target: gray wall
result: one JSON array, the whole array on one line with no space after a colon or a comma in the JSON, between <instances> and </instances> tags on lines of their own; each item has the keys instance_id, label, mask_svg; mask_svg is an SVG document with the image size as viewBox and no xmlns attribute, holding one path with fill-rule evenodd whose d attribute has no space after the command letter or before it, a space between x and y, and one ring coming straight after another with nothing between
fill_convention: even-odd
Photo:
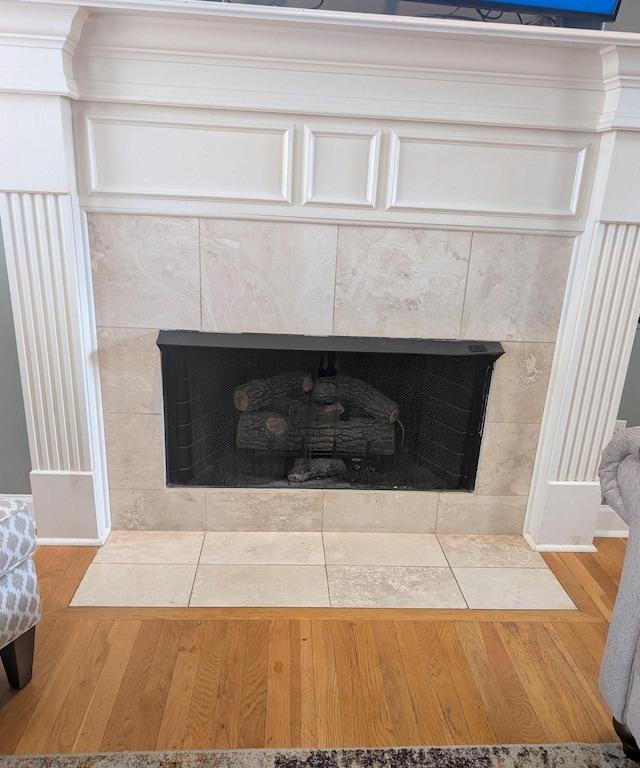
<instances>
[{"instance_id":1,"label":"gray wall","mask_svg":"<svg viewBox=\"0 0 640 768\"><path fill-rule=\"evenodd\" d=\"M31 494L29 475L31 468L24 409L19 372L15 334L12 316L5 254L0 234L0 494Z\"/></svg>"},{"instance_id":2,"label":"gray wall","mask_svg":"<svg viewBox=\"0 0 640 768\"><path fill-rule=\"evenodd\" d=\"M607 25L607 30L617 31L640 32L640 2L637 0L622 0L618 16L615 23Z\"/></svg>"},{"instance_id":3,"label":"gray wall","mask_svg":"<svg viewBox=\"0 0 640 768\"><path fill-rule=\"evenodd\" d=\"M637 329L622 396L618 412L618 420L627 420L627 427L640 426L640 327Z\"/></svg>"},{"instance_id":4,"label":"gray wall","mask_svg":"<svg viewBox=\"0 0 640 768\"><path fill-rule=\"evenodd\" d=\"M640 426L640 330L637 330L618 413L618 419L627 421L627 426ZM636 0L622 0L617 20L614 24L607 25L608 30L635 32L640 32L640 2Z\"/></svg>"}]
</instances>

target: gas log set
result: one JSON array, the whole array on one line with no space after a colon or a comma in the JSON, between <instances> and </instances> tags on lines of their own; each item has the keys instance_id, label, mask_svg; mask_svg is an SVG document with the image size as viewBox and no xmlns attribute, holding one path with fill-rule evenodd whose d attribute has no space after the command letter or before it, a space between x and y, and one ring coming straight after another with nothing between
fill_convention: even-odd
<instances>
[{"instance_id":1,"label":"gas log set","mask_svg":"<svg viewBox=\"0 0 640 768\"><path fill-rule=\"evenodd\" d=\"M345 474L347 470L346 463L335 455L350 457L392 456L396 448L396 424L400 415L399 405L368 383L356 377L341 374L315 378L302 371L289 371L264 379L253 379L238 387L233 394L234 406L240 413L236 436L237 449L268 450L298 455L292 468L287 474L287 479L294 483Z\"/></svg>"}]
</instances>

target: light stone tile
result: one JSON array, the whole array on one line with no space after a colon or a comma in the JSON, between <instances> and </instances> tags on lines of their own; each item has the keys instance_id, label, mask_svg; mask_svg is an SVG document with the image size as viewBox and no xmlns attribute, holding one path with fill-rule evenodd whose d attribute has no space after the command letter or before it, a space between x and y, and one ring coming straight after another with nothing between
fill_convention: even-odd
<instances>
[{"instance_id":1,"label":"light stone tile","mask_svg":"<svg viewBox=\"0 0 640 768\"><path fill-rule=\"evenodd\" d=\"M572 238L556 236L474 233L462 323L461 338L476 339L553 342L556 338L573 244Z\"/></svg>"},{"instance_id":2,"label":"light stone tile","mask_svg":"<svg viewBox=\"0 0 640 768\"><path fill-rule=\"evenodd\" d=\"M337 229L334 225L268 222L201 220L202 276L202 308L203 330L221 332L262 332L319 335L329 335L332 329Z\"/></svg>"},{"instance_id":3,"label":"light stone tile","mask_svg":"<svg viewBox=\"0 0 640 768\"><path fill-rule=\"evenodd\" d=\"M260 532L210 532L206 534L200 562L204 564L269 564L292 565L325 565L321 532Z\"/></svg>"},{"instance_id":4,"label":"light stone tile","mask_svg":"<svg viewBox=\"0 0 640 768\"><path fill-rule=\"evenodd\" d=\"M522 536L439 534L438 540L451 567L483 568L488 567L496 568L501 567L516 568L547 568L546 563L540 554L532 550Z\"/></svg>"},{"instance_id":5,"label":"light stone tile","mask_svg":"<svg viewBox=\"0 0 640 768\"><path fill-rule=\"evenodd\" d=\"M551 571L537 568L530 569L522 568L463 568L452 569L470 609L523 610L554 610L575 609L575 606Z\"/></svg>"},{"instance_id":6,"label":"light stone tile","mask_svg":"<svg viewBox=\"0 0 640 768\"><path fill-rule=\"evenodd\" d=\"M130 215L90 214L89 219L89 234L97 326L122 327L200 329L200 265L198 219Z\"/></svg>"},{"instance_id":7,"label":"light stone tile","mask_svg":"<svg viewBox=\"0 0 640 768\"><path fill-rule=\"evenodd\" d=\"M203 531L205 519L205 489L168 488L161 490L110 490L112 529L152 531Z\"/></svg>"},{"instance_id":8,"label":"light stone tile","mask_svg":"<svg viewBox=\"0 0 640 768\"><path fill-rule=\"evenodd\" d=\"M353 490L337 491L325 490L324 495L324 510L323 531L347 531L413 533L433 533L435 528L439 494L430 492L376 491L357 491Z\"/></svg>"},{"instance_id":9,"label":"light stone tile","mask_svg":"<svg viewBox=\"0 0 640 768\"><path fill-rule=\"evenodd\" d=\"M441 567L363 566L343 566L336 565L327 567L331 607L379 608L466 608L466 604L450 569Z\"/></svg>"},{"instance_id":10,"label":"light stone tile","mask_svg":"<svg viewBox=\"0 0 640 768\"><path fill-rule=\"evenodd\" d=\"M131 531L113 530L104 546L100 548L93 560L93 563L124 563L187 564L198 564L204 540L204 533L177 531Z\"/></svg>"},{"instance_id":11,"label":"light stone tile","mask_svg":"<svg viewBox=\"0 0 640 768\"><path fill-rule=\"evenodd\" d=\"M214 565L203 564L198 567L190 604L193 607L329 607L329 602L325 567L315 565Z\"/></svg>"},{"instance_id":12,"label":"light stone tile","mask_svg":"<svg viewBox=\"0 0 640 768\"><path fill-rule=\"evenodd\" d=\"M251 489L217 490L206 490L206 531L322 531L323 497L323 490L301 490Z\"/></svg>"},{"instance_id":13,"label":"light stone tile","mask_svg":"<svg viewBox=\"0 0 640 768\"><path fill-rule=\"evenodd\" d=\"M485 425L476 488L477 494L496 496L528 496L540 428L538 424L489 424Z\"/></svg>"},{"instance_id":14,"label":"light stone tile","mask_svg":"<svg viewBox=\"0 0 640 768\"><path fill-rule=\"evenodd\" d=\"M165 480L164 435L163 417L159 415L105 413L104 420L108 467L109 485L111 489L128 490L139 490L160 489L164 487Z\"/></svg>"},{"instance_id":15,"label":"light stone tile","mask_svg":"<svg viewBox=\"0 0 640 768\"><path fill-rule=\"evenodd\" d=\"M326 565L358 565L433 566L447 566L448 564L435 534L370 533L326 532L323 535Z\"/></svg>"},{"instance_id":16,"label":"light stone tile","mask_svg":"<svg viewBox=\"0 0 640 768\"><path fill-rule=\"evenodd\" d=\"M438 500L438 492L418 491L376 491L376 519L378 525L391 523L391 528L386 530L396 531L394 526L398 520L401 527L396 532L410 532L431 533L435 532Z\"/></svg>"},{"instance_id":17,"label":"light stone tile","mask_svg":"<svg viewBox=\"0 0 640 768\"><path fill-rule=\"evenodd\" d=\"M433 230L341 226L339 230L335 309L334 334L389 337L454 338L459 337L471 239L470 233Z\"/></svg>"},{"instance_id":18,"label":"light stone tile","mask_svg":"<svg viewBox=\"0 0 640 768\"><path fill-rule=\"evenodd\" d=\"M506 353L498 359L492 379L487 415L487 421L509 423L517 422L534 423L541 423L546 398L555 345L550 343L522 342L502 342Z\"/></svg>"},{"instance_id":19,"label":"light stone tile","mask_svg":"<svg viewBox=\"0 0 640 768\"><path fill-rule=\"evenodd\" d=\"M129 564L91 563L70 605L75 606L187 607L196 571L196 565L156 564Z\"/></svg>"},{"instance_id":20,"label":"light stone tile","mask_svg":"<svg viewBox=\"0 0 640 768\"><path fill-rule=\"evenodd\" d=\"M98 350L103 407L105 412L162 414L163 410L160 351L156 344L158 330L120 328L98 328Z\"/></svg>"},{"instance_id":21,"label":"light stone tile","mask_svg":"<svg viewBox=\"0 0 640 768\"><path fill-rule=\"evenodd\" d=\"M495 496L481 496L472 493L442 492L439 500L436 533L487 534L518 534L522 533L527 503L527 498L522 496L505 497Z\"/></svg>"}]
</instances>

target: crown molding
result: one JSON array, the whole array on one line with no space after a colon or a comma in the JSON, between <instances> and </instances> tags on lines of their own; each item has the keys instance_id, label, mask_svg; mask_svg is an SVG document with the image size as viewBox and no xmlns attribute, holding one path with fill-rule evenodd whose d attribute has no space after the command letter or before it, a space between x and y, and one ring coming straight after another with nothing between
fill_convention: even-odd
<instances>
[{"instance_id":1,"label":"crown molding","mask_svg":"<svg viewBox=\"0 0 640 768\"><path fill-rule=\"evenodd\" d=\"M0 91L13 92L63 95L77 98L78 94L73 75L73 58L83 25L89 16L79 5L32 2L25 0L19 2L0 2Z\"/></svg>"}]
</instances>

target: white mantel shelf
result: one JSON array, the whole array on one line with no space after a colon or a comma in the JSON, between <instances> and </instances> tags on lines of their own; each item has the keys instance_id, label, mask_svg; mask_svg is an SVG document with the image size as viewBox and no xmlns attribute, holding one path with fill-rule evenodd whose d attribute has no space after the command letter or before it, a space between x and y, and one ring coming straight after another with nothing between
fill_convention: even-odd
<instances>
[{"instance_id":1,"label":"white mantel shelf","mask_svg":"<svg viewBox=\"0 0 640 768\"><path fill-rule=\"evenodd\" d=\"M233 108L350 115L581 130L604 130L612 127L633 128L640 120L638 35L554 28L245 5L217 2L104 2L81 4L51 0L2 3L0 42L8 54L0 70L4 90L79 96L82 100L123 101L203 107L215 102ZM73 60L74 79L62 85L52 80L49 60L46 73L32 70L30 78L20 65L23 56L59 45ZM71 14L75 16L66 39L59 33ZM624 78L625 105L617 99ZM76 50L78 31L83 35Z\"/></svg>"},{"instance_id":2,"label":"white mantel shelf","mask_svg":"<svg viewBox=\"0 0 640 768\"><path fill-rule=\"evenodd\" d=\"M97 0L83 4L61 0L0 1L0 222L6 249L33 468L34 509L42 538L83 543L103 540L110 526L108 480L86 213L147 214L260 221L285 221L573 237L575 243L536 456L524 532L540 549L590 548L600 504L596 472L600 452L612 433L640 305L640 35L594 31L175 0Z\"/></svg>"}]
</instances>

